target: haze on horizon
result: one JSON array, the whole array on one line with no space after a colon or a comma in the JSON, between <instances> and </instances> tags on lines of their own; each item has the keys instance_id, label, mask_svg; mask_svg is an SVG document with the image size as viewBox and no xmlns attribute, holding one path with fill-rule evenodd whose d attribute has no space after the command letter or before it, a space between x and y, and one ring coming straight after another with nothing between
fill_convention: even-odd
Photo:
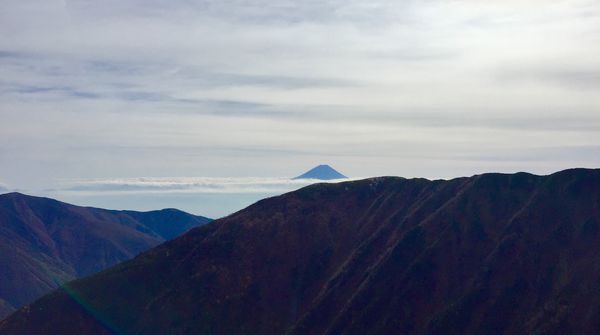
<instances>
[{"instance_id":1,"label":"haze on horizon","mask_svg":"<svg viewBox=\"0 0 600 335\"><path fill-rule=\"evenodd\" d=\"M329 164L350 176L398 175L408 177L446 178L493 171L507 172L524 171L543 174L571 167L599 167L600 159L600 4L595 1L497 1L489 2L437 0L427 1L194 1L138 0L116 1L5 0L0 6L0 185L0 189L21 189L39 193L78 180L115 180L144 177L293 177L320 163Z\"/></svg>"}]
</instances>

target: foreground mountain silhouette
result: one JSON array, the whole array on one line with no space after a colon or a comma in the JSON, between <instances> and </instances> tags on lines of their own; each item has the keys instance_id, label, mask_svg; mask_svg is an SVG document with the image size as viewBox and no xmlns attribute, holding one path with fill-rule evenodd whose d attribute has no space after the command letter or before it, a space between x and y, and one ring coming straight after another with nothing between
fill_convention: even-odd
<instances>
[{"instance_id":1,"label":"foreground mountain silhouette","mask_svg":"<svg viewBox=\"0 0 600 335\"><path fill-rule=\"evenodd\" d=\"M315 184L282 196L262 200L244 210L191 231L100 274L74 281L0 322L0 334L380 334L600 334L600 170L573 169L546 176L526 174L487 174L447 181L388 177L332 184Z\"/></svg>"},{"instance_id":2,"label":"foreground mountain silhouette","mask_svg":"<svg viewBox=\"0 0 600 335\"><path fill-rule=\"evenodd\" d=\"M29 196L17 193L0 194L0 319L16 308L28 303L57 287L60 283L94 273L139 254L194 227L209 222L207 218L196 216L172 209L147 212L115 211L76 206L45 198Z\"/></svg>"},{"instance_id":3,"label":"foreground mountain silhouette","mask_svg":"<svg viewBox=\"0 0 600 335\"><path fill-rule=\"evenodd\" d=\"M312 179L325 180L342 179L346 179L347 177L337 171L328 165L318 165L305 173L292 179Z\"/></svg>"}]
</instances>

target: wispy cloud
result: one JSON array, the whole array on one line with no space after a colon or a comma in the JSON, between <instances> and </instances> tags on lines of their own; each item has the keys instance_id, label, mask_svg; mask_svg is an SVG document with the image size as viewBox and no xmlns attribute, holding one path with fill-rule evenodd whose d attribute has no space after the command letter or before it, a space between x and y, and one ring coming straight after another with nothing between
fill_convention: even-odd
<instances>
[{"instance_id":1,"label":"wispy cloud","mask_svg":"<svg viewBox=\"0 0 600 335\"><path fill-rule=\"evenodd\" d=\"M56 181L51 188L35 191L34 193L76 204L106 208L121 209L150 210L159 208L172 207L215 218L221 217L241 209L263 198L278 195L295 190L314 183L333 183L351 180L347 179L324 181L307 179L303 180L295 180L283 177L147 177L141 178L73 179Z\"/></svg>"},{"instance_id":2,"label":"wispy cloud","mask_svg":"<svg viewBox=\"0 0 600 335\"><path fill-rule=\"evenodd\" d=\"M243 177L175 177L169 178L164 177L160 178L133 178L111 179L77 180L64 182L60 188L50 191L59 192L72 192L85 194L112 193L209 193L232 194L257 193L282 193L290 191L315 183L324 181L310 179L296 180L285 178ZM326 181L331 182L347 181L349 179Z\"/></svg>"},{"instance_id":3,"label":"wispy cloud","mask_svg":"<svg viewBox=\"0 0 600 335\"><path fill-rule=\"evenodd\" d=\"M290 1L220 1L108 0L101 3L84 0L5 0L0 15L0 176L22 189L46 184L57 178L83 178L149 175L282 175L299 173L312 165L327 162L353 175L463 175L490 169L550 171L573 165L595 165L600 138L600 97L597 93L600 46L600 4L590 0L477 2L471 1ZM543 148L567 148L548 152Z\"/></svg>"},{"instance_id":4,"label":"wispy cloud","mask_svg":"<svg viewBox=\"0 0 600 335\"><path fill-rule=\"evenodd\" d=\"M544 68L537 68L534 66L527 68L508 68L498 72L498 77L501 82L510 83L526 82L541 84L559 85L564 88L574 90L598 90L600 87L600 70L591 68L580 68L576 65L570 66L564 66L564 64L555 64Z\"/></svg>"}]
</instances>

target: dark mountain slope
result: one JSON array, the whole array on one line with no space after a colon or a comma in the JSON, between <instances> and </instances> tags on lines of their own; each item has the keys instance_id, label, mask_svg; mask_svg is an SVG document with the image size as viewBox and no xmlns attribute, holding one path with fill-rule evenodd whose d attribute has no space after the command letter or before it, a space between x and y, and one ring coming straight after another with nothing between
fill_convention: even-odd
<instances>
[{"instance_id":1,"label":"dark mountain slope","mask_svg":"<svg viewBox=\"0 0 600 335\"><path fill-rule=\"evenodd\" d=\"M446 181L430 181L422 179L377 178L345 183L313 185L279 197L264 200L236 214L199 228L100 274L70 283L0 323L0 334L39 334L62 333L95 334L531 334L599 333L600 329L600 170L575 169L543 177L522 173L511 175L489 174Z\"/></svg>"},{"instance_id":2,"label":"dark mountain slope","mask_svg":"<svg viewBox=\"0 0 600 335\"><path fill-rule=\"evenodd\" d=\"M148 212L115 211L74 206L51 199L29 196L17 193L0 194L0 318L6 315L15 307L19 307L30 302L53 289L60 283L97 272L134 256L209 220L172 209Z\"/></svg>"}]
</instances>

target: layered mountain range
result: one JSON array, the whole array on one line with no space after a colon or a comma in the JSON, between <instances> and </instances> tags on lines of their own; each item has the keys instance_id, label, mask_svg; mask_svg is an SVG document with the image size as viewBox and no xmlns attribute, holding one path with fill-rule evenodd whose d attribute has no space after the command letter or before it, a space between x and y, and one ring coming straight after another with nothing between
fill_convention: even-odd
<instances>
[{"instance_id":1,"label":"layered mountain range","mask_svg":"<svg viewBox=\"0 0 600 335\"><path fill-rule=\"evenodd\" d=\"M207 223L209 219L173 209L167 209L148 212L118 211L76 206L50 199L30 196L18 193L0 194L0 319L7 315L16 308L31 302L67 281L94 273L131 258L194 227Z\"/></svg>"},{"instance_id":2,"label":"layered mountain range","mask_svg":"<svg viewBox=\"0 0 600 335\"><path fill-rule=\"evenodd\" d=\"M232 215L200 227L103 272L67 284L0 322L0 334L402 334L600 334L600 170L572 169L545 176L526 174L486 174L449 180L410 179L386 177L332 184L317 184L277 197L266 199Z\"/></svg>"}]
</instances>

